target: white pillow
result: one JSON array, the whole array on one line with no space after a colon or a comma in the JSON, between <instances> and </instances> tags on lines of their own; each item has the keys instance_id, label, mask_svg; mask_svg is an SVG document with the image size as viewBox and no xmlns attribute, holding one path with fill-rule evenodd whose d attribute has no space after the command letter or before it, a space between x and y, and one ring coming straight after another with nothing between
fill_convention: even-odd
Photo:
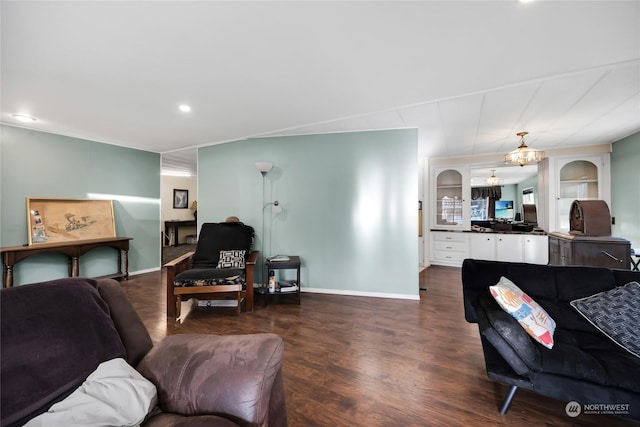
<instances>
[{"instance_id":1,"label":"white pillow","mask_svg":"<svg viewBox=\"0 0 640 427\"><path fill-rule=\"evenodd\" d=\"M103 363L89 376L81 386L65 399L55 404L46 412L30 420L24 427L41 427L54 426L77 427L120 426L139 426L151 410L155 407L157 400L157 394L156 387L121 358L117 358Z\"/></svg>"}]
</instances>

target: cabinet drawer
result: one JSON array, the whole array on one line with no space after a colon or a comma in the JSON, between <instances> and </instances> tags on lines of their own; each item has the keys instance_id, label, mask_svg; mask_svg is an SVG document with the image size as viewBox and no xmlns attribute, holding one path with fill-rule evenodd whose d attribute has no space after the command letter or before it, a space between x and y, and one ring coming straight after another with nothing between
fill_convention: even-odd
<instances>
[{"instance_id":1,"label":"cabinet drawer","mask_svg":"<svg viewBox=\"0 0 640 427\"><path fill-rule=\"evenodd\" d=\"M431 254L434 261L439 261L449 263L461 264L465 257L464 252L436 252Z\"/></svg>"},{"instance_id":2,"label":"cabinet drawer","mask_svg":"<svg viewBox=\"0 0 640 427\"><path fill-rule=\"evenodd\" d=\"M437 251L451 251L464 252L466 248L466 244L463 242L448 241L444 242L440 241L434 241L433 248Z\"/></svg>"},{"instance_id":3,"label":"cabinet drawer","mask_svg":"<svg viewBox=\"0 0 640 427\"><path fill-rule=\"evenodd\" d=\"M450 233L444 232L432 232L432 238L434 242L460 242L465 243L467 240L467 236L462 233L448 232Z\"/></svg>"}]
</instances>

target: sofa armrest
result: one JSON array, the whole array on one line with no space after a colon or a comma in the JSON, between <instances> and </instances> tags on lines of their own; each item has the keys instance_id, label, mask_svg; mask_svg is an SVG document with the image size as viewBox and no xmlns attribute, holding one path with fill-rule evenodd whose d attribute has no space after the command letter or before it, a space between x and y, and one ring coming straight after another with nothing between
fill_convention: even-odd
<instances>
[{"instance_id":1,"label":"sofa armrest","mask_svg":"<svg viewBox=\"0 0 640 427\"><path fill-rule=\"evenodd\" d=\"M286 414L282 381L282 362L284 346L281 338L274 334L230 335L222 336L195 334L180 334L167 337L157 345L146 355L138 366L140 373L156 385L158 392L158 405L162 411L188 416L200 414L216 414L248 426L275 425L269 419L281 419L280 425L286 425Z\"/></svg>"}]
</instances>

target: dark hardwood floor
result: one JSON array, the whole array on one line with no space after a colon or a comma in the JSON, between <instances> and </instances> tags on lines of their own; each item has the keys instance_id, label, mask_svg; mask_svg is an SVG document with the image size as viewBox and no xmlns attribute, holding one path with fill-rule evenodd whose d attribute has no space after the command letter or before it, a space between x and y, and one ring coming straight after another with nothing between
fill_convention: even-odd
<instances>
[{"instance_id":1,"label":"dark hardwood floor","mask_svg":"<svg viewBox=\"0 0 640 427\"><path fill-rule=\"evenodd\" d=\"M573 426L639 426L640 422L612 416L582 415L574 419L565 414L565 402L547 398L519 389L507 415L500 415L497 408L507 390L506 386L492 382L486 376L477 326L464 321L460 269L433 266L420 273L420 286L429 288L421 293L421 301L414 301L303 293L301 305L288 302L263 306L257 300L255 311L237 316L234 309L198 307L180 325L165 317L165 294L161 271L133 277L122 285L156 342L168 335L183 333L236 334L272 332L283 337L285 344L284 372L289 426L530 426L534 425Z\"/></svg>"}]
</instances>

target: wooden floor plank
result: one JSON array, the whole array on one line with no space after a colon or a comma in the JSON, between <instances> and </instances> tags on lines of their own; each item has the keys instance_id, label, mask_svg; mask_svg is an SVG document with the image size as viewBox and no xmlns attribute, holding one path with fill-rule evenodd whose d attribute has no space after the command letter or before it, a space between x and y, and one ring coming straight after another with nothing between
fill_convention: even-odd
<instances>
[{"instance_id":1,"label":"wooden floor plank","mask_svg":"<svg viewBox=\"0 0 640 427\"><path fill-rule=\"evenodd\" d=\"M256 311L237 316L234 309L197 307L179 324L165 317L165 294L161 271L133 277L122 285L156 342L168 335L184 333L235 334L273 332L283 337L285 343L284 372L288 416L291 426L523 426L542 425L565 426L640 426L640 422L613 416L582 415L575 419L565 415L565 403L519 389L507 415L500 415L497 408L509 387L490 381L486 375L477 326L464 321L460 268L431 266L420 273L420 286L429 290L420 292L421 301L303 293L300 306L290 301L264 306L256 300Z\"/></svg>"}]
</instances>

